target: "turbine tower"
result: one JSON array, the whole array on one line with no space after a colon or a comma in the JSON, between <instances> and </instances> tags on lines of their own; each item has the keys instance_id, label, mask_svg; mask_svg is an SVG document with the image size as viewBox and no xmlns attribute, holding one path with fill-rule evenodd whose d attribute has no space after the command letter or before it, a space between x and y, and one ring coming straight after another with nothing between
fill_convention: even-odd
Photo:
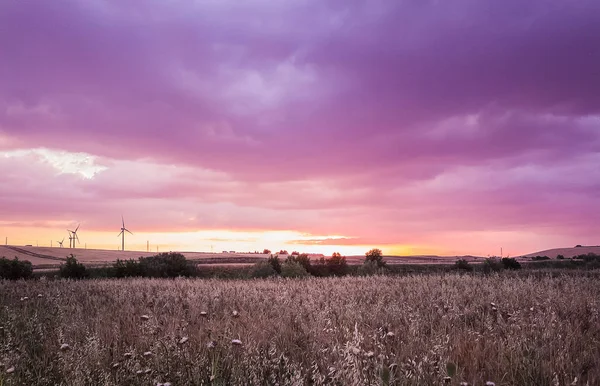
<instances>
[{"instance_id":1,"label":"turbine tower","mask_svg":"<svg viewBox=\"0 0 600 386\"><path fill-rule=\"evenodd\" d=\"M80 226L80 223L75 230L76 231L66 230L70 233L70 237L69 237L71 241L70 244L70 248L75 248L76 246L76 240L78 243L80 242L78 236L77 237L77 232Z\"/></svg>"},{"instance_id":2,"label":"turbine tower","mask_svg":"<svg viewBox=\"0 0 600 386\"><path fill-rule=\"evenodd\" d=\"M62 240L63 241L57 241L57 244L58 242L60 248L63 248L63 243L65 239L64 236Z\"/></svg>"},{"instance_id":3,"label":"turbine tower","mask_svg":"<svg viewBox=\"0 0 600 386\"><path fill-rule=\"evenodd\" d=\"M129 232L132 236L134 234L127 229L126 228L124 222L123 215L122 218L122 226L121 231L118 236L118 237L122 237L122 251L124 251L124 244L125 232Z\"/></svg>"}]
</instances>

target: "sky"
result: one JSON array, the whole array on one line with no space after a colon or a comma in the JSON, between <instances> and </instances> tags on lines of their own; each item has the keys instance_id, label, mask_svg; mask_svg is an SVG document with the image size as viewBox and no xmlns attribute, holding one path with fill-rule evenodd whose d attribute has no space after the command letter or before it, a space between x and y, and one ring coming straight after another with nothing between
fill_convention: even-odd
<instances>
[{"instance_id":1,"label":"sky","mask_svg":"<svg viewBox=\"0 0 600 386\"><path fill-rule=\"evenodd\" d=\"M152 248L202 251L284 249L308 252L362 254L375 246L387 254L497 255L501 252L514 255L555 247L600 244L600 7L598 0L368 0L147 0L0 0L0 236L11 244L54 245L79 223L81 243L89 248L118 249L122 214L133 235L126 238L126 249L146 250L147 241Z\"/></svg>"}]
</instances>

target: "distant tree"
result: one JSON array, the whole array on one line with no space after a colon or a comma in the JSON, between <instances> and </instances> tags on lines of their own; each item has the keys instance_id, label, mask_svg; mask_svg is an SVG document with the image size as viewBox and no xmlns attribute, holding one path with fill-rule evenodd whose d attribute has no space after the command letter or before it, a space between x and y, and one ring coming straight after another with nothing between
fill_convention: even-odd
<instances>
[{"instance_id":1,"label":"distant tree","mask_svg":"<svg viewBox=\"0 0 600 386\"><path fill-rule=\"evenodd\" d=\"M16 257L12 260L7 259L3 256L0 260L0 279L16 280L21 279L27 279L32 278L33 274L33 270L31 262L27 261L21 261Z\"/></svg>"},{"instance_id":2,"label":"distant tree","mask_svg":"<svg viewBox=\"0 0 600 386\"><path fill-rule=\"evenodd\" d=\"M262 260L264 261L260 261L254 265L252 270L251 275L254 278L266 278L270 277L277 276L278 274L273 268L271 264L267 261Z\"/></svg>"},{"instance_id":3,"label":"distant tree","mask_svg":"<svg viewBox=\"0 0 600 386\"><path fill-rule=\"evenodd\" d=\"M280 249L279 254L283 254L287 255L288 253L288 251L286 250L281 250Z\"/></svg>"},{"instance_id":4,"label":"distant tree","mask_svg":"<svg viewBox=\"0 0 600 386\"><path fill-rule=\"evenodd\" d=\"M264 249L263 252L263 254L271 254L271 251L268 249Z\"/></svg>"},{"instance_id":5,"label":"distant tree","mask_svg":"<svg viewBox=\"0 0 600 386\"><path fill-rule=\"evenodd\" d=\"M70 254L67 258L65 263L60 265L59 276L63 278L82 279L88 277L89 273L84 265L78 262L74 255Z\"/></svg>"},{"instance_id":6,"label":"distant tree","mask_svg":"<svg viewBox=\"0 0 600 386\"><path fill-rule=\"evenodd\" d=\"M349 269L345 256L343 256L337 252L332 253L332 257L326 260L326 265L328 274L336 276L342 276L347 274Z\"/></svg>"},{"instance_id":7,"label":"distant tree","mask_svg":"<svg viewBox=\"0 0 600 386\"><path fill-rule=\"evenodd\" d=\"M560 260L565 259L564 255L560 254L558 256L557 254L557 259L562 259Z\"/></svg>"},{"instance_id":8,"label":"distant tree","mask_svg":"<svg viewBox=\"0 0 600 386\"><path fill-rule=\"evenodd\" d=\"M578 248L581 248L583 246L579 244L574 247Z\"/></svg>"},{"instance_id":9,"label":"distant tree","mask_svg":"<svg viewBox=\"0 0 600 386\"><path fill-rule=\"evenodd\" d=\"M455 262L455 266L454 267L455 269L469 271L469 272L473 271L473 266L469 264L469 262L465 259L460 259Z\"/></svg>"},{"instance_id":10,"label":"distant tree","mask_svg":"<svg viewBox=\"0 0 600 386\"><path fill-rule=\"evenodd\" d=\"M300 253L298 251L294 251L290 254L293 256L298 256Z\"/></svg>"},{"instance_id":11,"label":"distant tree","mask_svg":"<svg viewBox=\"0 0 600 386\"><path fill-rule=\"evenodd\" d=\"M282 266L281 277L292 278L305 277L311 275L307 271L302 265L297 262L287 260Z\"/></svg>"},{"instance_id":12,"label":"distant tree","mask_svg":"<svg viewBox=\"0 0 600 386\"><path fill-rule=\"evenodd\" d=\"M505 269L514 269L512 270L520 269L521 267L520 263L514 258L502 258L502 263Z\"/></svg>"},{"instance_id":13,"label":"distant tree","mask_svg":"<svg viewBox=\"0 0 600 386\"><path fill-rule=\"evenodd\" d=\"M366 258L364 263L373 262L375 262L379 268L383 267L387 264L386 263L383 259L382 251L379 249L375 248L370 250L365 254Z\"/></svg>"},{"instance_id":14,"label":"distant tree","mask_svg":"<svg viewBox=\"0 0 600 386\"><path fill-rule=\"evenodd\" d=\"M277 274L281 274L282 269L281 264L281 262L278 256L276 255L271 255L268 259L267 261L277 273Z\"/></svg>"}]
</instances>

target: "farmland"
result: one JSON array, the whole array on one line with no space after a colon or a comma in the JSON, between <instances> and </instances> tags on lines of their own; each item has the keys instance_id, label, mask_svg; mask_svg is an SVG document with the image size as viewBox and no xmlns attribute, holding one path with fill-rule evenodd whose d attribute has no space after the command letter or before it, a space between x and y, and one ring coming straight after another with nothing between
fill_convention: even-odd
<instances>
[{"instance_id":1,"label":"farmland","mask_svg":"<svg viewBox=\"0 0 600 386\"><path fill-rule=\"evenodd\" d=\"M442 384L450 369L450 384L468 383L480 385L490 380L497 385L600 385L600 284L594 272L555 276L506 274L485 276L456 274L394 277L381 276L332 278L248 280L144 279L74 281L55 280L0 282L0 385L76 385L147 385L170 382L174 385L211 384L217 385L236 384L429 385Z\"/></svg>"}]
</instances>

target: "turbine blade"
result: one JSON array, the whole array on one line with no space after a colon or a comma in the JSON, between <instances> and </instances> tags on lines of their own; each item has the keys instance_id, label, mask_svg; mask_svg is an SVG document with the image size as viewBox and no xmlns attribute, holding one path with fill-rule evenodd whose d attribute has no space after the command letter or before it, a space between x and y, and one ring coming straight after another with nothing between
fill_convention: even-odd
<instances>
[{"instance_id":1,"label":"turbine blade","mask_svg":"<svg viewBox=\"0 0 600 386\"><path fill-rule=\"evenodd\" d=\"M122 230L118 235L117 237L120 237L123 232Z\"/></svg>"},{"instance_id":2,"label":"turbine blade","mask_svg":"<svg viewBox=\"0 0 600 386\"><path fill-rule=\"evenodd\" d=\"M122 227L125 228L123 214L122 216Z\"/></svg>"},{"instance_id":3,"label":"turbine blade","mask_svg":"<svg viewBox=\"0 0 600 386\"><path fill-rule=\"evenodd\" d=\"M80 224L78 224L78 226L76 228L75 232L77 232L78 228L79 230Z\"/></svg>"},{"instance_id":4,"label":"turbine blade","mask_svg":"<svg viewBox=\"0 0 600 386\"><path fill-rule=\"evenodd\" d=\"M133 235L133 233L126 229L124 230L126 231L132 235Z\"/></svg>"}]
</instances>

